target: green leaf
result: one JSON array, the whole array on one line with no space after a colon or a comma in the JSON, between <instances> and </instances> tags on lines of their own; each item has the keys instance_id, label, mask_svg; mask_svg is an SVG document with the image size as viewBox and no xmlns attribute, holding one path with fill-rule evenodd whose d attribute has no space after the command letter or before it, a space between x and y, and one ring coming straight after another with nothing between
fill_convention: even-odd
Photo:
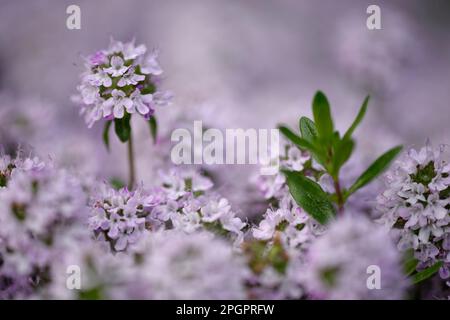
<instances>
[{"instance_id":1,"label":"green leaf","mask_svg":"<svg viewBox=\"0 0 450 320\"><path fill-rule=\"evenodd\" d=\"M334 129L333 128L333 123L331 115L330 108L328 101L325 95L320 91L318 91L315 96L313 100L313 105L312 110L313 108L314 121L320 138L321 138L325 141L331 141Z\"/></svg>"},{"instance_id":2,"label":"green leaf","mask_svg":"<svg viewBox=\"0 0 450 320\"><path fill-rule=\"evenodd\" d=\"M103 132L103 141L105 145L107 150L109 151L110 150L109 143L109 130L111 126L112 122L113 121L107 121L105 124Z\"/></svg>"},{"instance_id":3,"label":"green leaf","mask_svg":"<svg viewBox=\"0 0 450 320\"><path fill-rule=\"evenodd\" d=\"M150 127L150 131L154 144L156 144L157 140L157 131L158 127L156 119L154 116L151 116L148 122Z\"/></svg>"},{"instance_id":4,"label":"green leaf","mask_svg":"<svg viewBox=\"0 0 450 320\"><path fill-rule=\"evenodd\" d=\"M340 169L350 157L353 151L354 147L354 141L351 139L347 139L343 139L338 141L335 147L335 153L333 159L333 175L337 175L338 174Z\"/></svg>"},{"instance_id":5,"label":"green leaf","mask_svg":"<svg viewBox=\"0 0 450 320\"><path fill-rule=\"evenodd\" d=\"M301 135L304 139L311 143L313 143L314 139L316 139L317 135L317 129L313 121L306 117L301 117L299 121L299 130L300 128Z\"/></svg>"},{"instance_id":6,"label":"green leaf","mask_svg":"<svg viewBox=\"0 0 450 320\"><path fill-rule=\"evenodd\" d=\"M345 138L349 139L352 135L357 126L358 126L364 117L366 112L368 103L370 98L370 96L367 96L364 101L359 111L357 116L350 127L349 128L344 135L344 139Z\"/></svg>"},{"instance_id":7,"label":"green leaf","mask_svg":"<svg viewBox=\"0 0 450 320\"><path fill-rule=\"evenodd\" d=\"M406 275L409 276L415 271L418 264L418 260L414 257L414 251L412 250L408 250L405 254L403 265L403 268Z\"/></svg>"},{"instance_id":8,"label":"green leaf","mask_svg":"<svg viewBox=\"0 0 450 320\"><path fill-rule=\"evenodd\" d=\"M439 270L443 263L444 262L440 261L432 266L415 274L411 277L411 280L412 284L417 284L429 278L433 275Z\"/></svg>"},{"instance_id":9,"label":"green leaf","mask_svg":"<svg viewBox=\"0 0 450 320\"><path fill-rule=\"evenodd\" d=\"M301 149L305 149L307 150L314 151L315 149L313 145L310 142L294 133L292 130L284 126L280 126L278 127L281 133L289 140Z\"/></svg>"},{"instance_id":10,"label":"green leaf","mask_svg":"<svg viewBox=\"0 0 450 320\"><path fill-rule=\"evenodd\" d=\"M291 194L298 205L300 206L317 221L322 224L328 223L335 215L335 209L329 198L327 193L323 191L319 184L306 177L302 174L294 171L282 170L286 177L288 186Z\"/></svg>"},{"instance_id":11,"label":"green leaf","mask_svg":"<svg viewBox=\"0 0 450 320\"><path fill-rule=\"evenodd\" d=\"M115 119L115 131L120 141L124 143L128 141L130 137L131 134L130 117L131 116L127 115L121 119Z\"/></svg>"},{"instance_id":12,"label":"green leaf","mask_svg":"<svg viewBox=\"0 0 450 320\"><path fill-rule=\"evenodd\" d=\"M120 178L116 177L112 177L110 180L110 183L113 188L117 190L118 190L125 187L126 185Z\"/></svg>"},{"instance_id":13,"label":"green leaf","mask_svg":"<svg viewBox=\"0 0 450 320\"><path fill-rule=\"evenodd\" d=\"M385 153L376 160L370 166L355 182L349 189L348 195L352 194L357 190L364 186L374 179L385 170L399 153L402 149L402 146L398 146L391 149Z\"/></svg>"}]
</instances>

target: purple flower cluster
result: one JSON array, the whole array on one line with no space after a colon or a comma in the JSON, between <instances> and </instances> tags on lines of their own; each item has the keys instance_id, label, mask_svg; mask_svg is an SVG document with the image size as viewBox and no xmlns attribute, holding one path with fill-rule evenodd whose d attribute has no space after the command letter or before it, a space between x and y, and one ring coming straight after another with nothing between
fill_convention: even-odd
<instances>
[{"instance_id":1,"label":"purple flower cluster","mask_svg":"<svg viewBox=\"0 0 450 320\"><path fill-rule=\"evenodd\" d=\"M272 176L260 176L255 180L265 199L270 200L270 206L258 224L251 228L251 235L255 240L246 245L246 253L252 273L248 279L250 296L259 299L298 299L305 295L301 275L304 268L303 256L315 238L324 232L325 228L318 223L296 204L289 192L284 175L280 171ZM309 155L286 143L284 147L284 152L279 159L281 168L304 172L309 174L308 170L312 172L318 168Z\"/></svg>"},{"instance_id":2,"label":"purple flower cluster","mask_svg":"<svg viewBox=\"0 0 450 320\"><path fill-rule=\"evenodd\" d=\"M148 119L155 113L155 107L168 104L171 98L171 93L158 89L163 71L157 60L158 54L156 50L146 54L147 50L144 45L135 46L134 41L123 43L112 39L108 49L99 51L86 59L86 71L82 76L82 80L78 88L79 94L74 97L75 101L81 105L81 112L84 116L88 127L92 127L95 122L105 118L110 120L115 118L120 119L124 117L125 113L132 114L137 113Z\"/></svg>"},{"instance_id":3,"label":"purple flower cluster","mask_svg":"<svg viewBox=\"0 0 450 320\"><path fill-rule=\"evenodd\" d=\"M96 239L109 242L112 251L124 251L128 246L137 242L144 231L148 226L146 224L146 218L150 213L149 208L156 205L159 200L153 196L148 194L140 187L135 190L131 191L125 188L116 190L105 184L95 193L91 202L91 216L89 219L89 228L94 232Z\"/></svg>"},{"instance_id":4,"label":"purple flower cluster","mask_svg":"<svg viewBox=\"0 0 450 320\"><path fill-rule=\"evenodd\" d=\"M414 256L420 261L416 269L421 270L439 262L444 263L440 269L440 274L443 279L448 279L450 275L450 172L450 165L445 158L445 146L434 148L428 144L418 151L411 149L401 158L385 176L386 184L386 189L378 198L378 210L383 214L381 220L392 229L392 233L398 238L398 247L401 251L414 250Z\"/></svg>"},{"instance_id":5,"label":"purple flower cluster","mask_svg":"<svg viewBox=\"0 0 450 320\"><path fill-rule=\"evenodd\" d=\"M160 189L164 198L163 202L155 207L152 211L152 217L157 220L174 228L189 233L204 229L233 239L236 245L242 242L244 234L243 230L247 224L241 220L232 209L227 199L210 190L213 186L212 181L208 178L203 176L194 170L175 167L165 173L161 172L161 182Z\"/></svg>"},{"instance_id":6,"label":"purple flower cluster","mask_svg":"<svg viewBox=\"0 0 450 320\"><path fill-rule=\"evenodd\" d=\"M126 250L137 242L144 234L162 229L174 229L182 231L188 234L201 230L207 230L213 233L232 239L237 246L242 242L244 234L243 229L246 225L232 210L228 200L215 193L207 191L213 187L212 181L193 170L186 170L175 167L166 172L160 171L161 180L159 186L146 190L141 186L131 191L126 188L117 190L105 184L95 191L90 203L91 213L89 220L89 227L97 240L108 242L112 251L117 252Z\"/></svg>"}]
</instances>

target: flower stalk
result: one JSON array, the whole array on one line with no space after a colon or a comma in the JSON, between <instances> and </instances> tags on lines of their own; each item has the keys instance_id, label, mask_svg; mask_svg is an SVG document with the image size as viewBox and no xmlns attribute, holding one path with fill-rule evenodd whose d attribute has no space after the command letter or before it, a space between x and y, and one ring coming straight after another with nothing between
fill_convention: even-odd
<instances>
[{"instance_id":1,"label":"flower stalk","mask_svg":"<svg viewBox=\"0 0 450 320\"><path fill-rule=\"evenodd\" d=\"M129 177L128 190L132 190L135 183L135 178L136 174L135 167L134 148L133 143L133 137L131 131L130 134L127 146L128 148L128 152L129 172Z\"/></svg>"}]
</instances>

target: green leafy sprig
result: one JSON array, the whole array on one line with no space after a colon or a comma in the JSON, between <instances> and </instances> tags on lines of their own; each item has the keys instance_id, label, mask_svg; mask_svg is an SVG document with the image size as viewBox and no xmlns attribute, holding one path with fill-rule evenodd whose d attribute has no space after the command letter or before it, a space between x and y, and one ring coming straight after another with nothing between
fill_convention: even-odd
<instances>
[{"instance_id":1,"label":"green leafy sprig","mask_svg":"<svg viewBox=\"0 0 450 320\"><path fill-rule=\"evenodd\" d=\"M284 170L290 192L297 204L320 223L325 224L336 215L336 206L338 211L342 212L346 202L352 194L372 181L382 173L402 150L402 146L397 146L389 150L376 159L355 181L347 190L341 187L340 171L344 164L350 159L355 147L355 142L352 136L355 130L361 122L366 113L369 100L369 96L366 97L356 117L351 125L343 135L335 129L328 100L322 92L318 91L314 97L312 105L313 120L306 117L299 118L299 135L284 125L278 127L283 135L302 151L308 151L314 160L323 167L325 172L333 178L335 193L329 194L322 189L320 185L300 172Z\"/></svg>"}]
</instances>

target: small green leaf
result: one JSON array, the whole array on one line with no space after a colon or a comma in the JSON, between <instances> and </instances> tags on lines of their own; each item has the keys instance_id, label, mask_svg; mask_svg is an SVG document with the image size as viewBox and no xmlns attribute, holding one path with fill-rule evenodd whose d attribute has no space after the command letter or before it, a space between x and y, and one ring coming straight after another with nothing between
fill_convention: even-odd
<instances>
[{"instance_id":1,"label":"small green leaf","mask_svg":"<svg viewBox=\"0 0 450 320\"><path fill-rule=\"evenodd\" d=\"M403 265L403 268L406 275L409 276L415 271L418 264L418 261L414 256L413 250L408 250L405 254Z\"/></svg>"},{"instance_id":2,"label":"small green leaf","mask_svg":"<svg viewBox=\"0 0 450 320\"><path fill-rule=\"evenodd\" d=\"M120 178L116 177L113 177L110 179L110 183L113 188L117 190L118 190L125 187L126 185Z\"/></svg>"},{"instance_id":3,"label":"small green leaf","mask_svg":"<svg viewBox=\"0 0 450 320\"><path fill-rule=\"evenodd\" d=\"M372 163L372 164L355 182L349 189L348 195L352 194L357 190L364 186L374 179L385 170L399 153L402 149L402 146L398 146L391 149L385 153Z\"/></svg>"},{"instance_id":4,"label":"small green leaf","mask_svg":"<svg viewBox=\"0 0 450 320\"><path fill-rule=\"evenodd\" d=\"M328 101L325 95L320 91L318 91L315 96L313 100L313 108L314 122L317 128L318 133L320 138L326 141L331 141L334 129L333 128L333 123L331 115L330 108Z\"/></svg>"},{"instance_id":5,"label":"small green leaf","mask_svg":"<svg viewBox=\"0 0 450 320\"><path fill-rule=\"evenodd\" d=\"M128 141L129 140L131 133L130 118L129 114L121 119L115 119L115 131L120 141L124 143Z\"/></svg>"},{"instance_id":6,"label":"small green leaf","mask_svg":"<svg viewBox=\"0 0 450 320\"><path fill-rule=\"evenodd\" d=\"M412 276L411 279L412 284L417 284L429 278L435 274L439 270L443 263L441 260L440 262L438 262L432 266L417 273Z\"/></svg>"},{"instance_id":7,"label":"small green leaf","mask_svg":"<svg viewBox=\"0 0 450 320\"><path fill-rule=\"evenodd\" d=\"M364 101L359 111L357 116L343 137L349 139L352 135L357 126L358 126L364 117L365 113L366 113L367 107L370 97L371 96L367 96Z\"/></svg>"},{"instance_id":8,"label":"small green leaf","mask_svg":"<svg viewBox=\"0 0 450 320\"><path fill-rule=\"evenodd\" d=\"M294 171L282 170L286 177L288 186L291 194L295 201L300 206L317 221L322 224L328 223L335 215L335 209L329 198L327 193L323 191L319 184L306 177L302 174Z\"/></svg>"},{"instance_id":9,"label":"small green leaf","mask_svg":"<svg viewBox=\"0 0 450 320\"><path fill-rule=\"evenodd\" d=\"M299 127L301 134L303 138L311 143L313 143L314 139L316 139L317 135L317 129L313 121L306 117L301 117L299 121Z\"/></svg>"},{"instance_id":10,"label":"small green leaf","mask_svg":"<svg viewBox=\"0 0 450 320\"><path fill-rule=\"evenodd\" d=\"M109 151L110 150L109 143L109 130L112 123L112 121L107 121L105 124L103 132L103 141L105 145L107 150Z\"/></svg>"},{"instance_id":11,"label":"small green leaf","mask_svg":"<svg viewBox=\"0 0 450 320\"><path fill-rule=\"evenodd\" d=\"M314 147L310 142L294 133L292 130L284 126L280 126L278 127L280 131L284 136L298 147L301 149L313 151L316 149Z\"/></svg>"},{"instance_id":12,"label":"small green leaf","mask_svg":"<svg viewBox=\"0 0 450 320\"><path fill-rule=\"evenodd\" d=\"M151 116L148 122L150 127L150 131L154 144L156 144L157 140L157 130L158 128L156 118L153 116Z\"/></svg>"},{"instance_id":13,"label":"small green leaf","mask_svg":"<svg viewBox=\"0 0 450 320\"><path fill-rule=\"evenodd\" d=\"M333 175L337 175L338 174L340 169L350 157L353 151L354 146L354 142L352 139L348 139L344 138L345 139L340 140L337 142L333 159Z\"/></svg>"}]
</instances>

